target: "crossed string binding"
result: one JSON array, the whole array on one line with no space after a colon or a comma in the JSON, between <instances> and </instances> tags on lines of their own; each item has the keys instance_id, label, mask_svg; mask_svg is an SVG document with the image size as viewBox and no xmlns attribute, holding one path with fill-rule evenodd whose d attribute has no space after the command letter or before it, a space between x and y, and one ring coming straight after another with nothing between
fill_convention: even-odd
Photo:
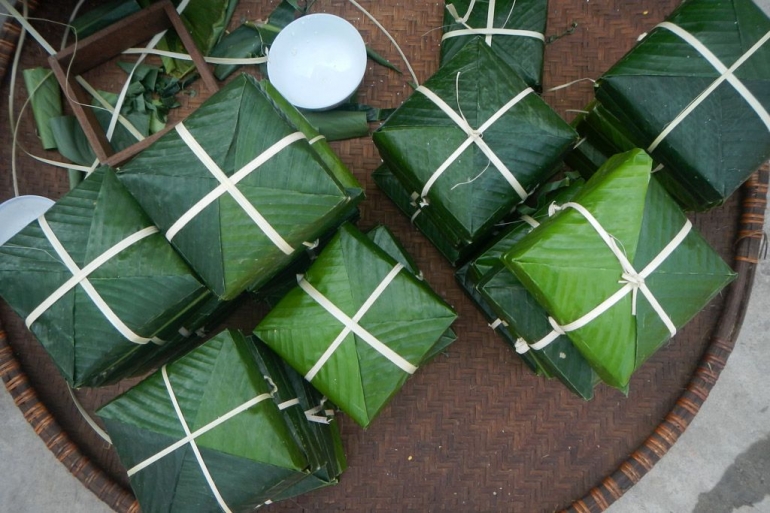
<instances>
[{"instance_id":1,"label":"crossed string binding","mask_svg":"<svg viewBox=\"0 0 770 513\"><path fill-rule=\"evenodd\" d=\"M636 316L636 307L638 292L642 293L669 331L670 335L674 336L677 330L673 322L647 286L644 280L652 274L679 246L685 239L692 228L692 224L688 219L678 233L641 272L637 272L617 243L615 238L607 232L594 216L585 207L575 202L569 202L560 206L553 203L549 208L549 215L553 216L559 211L571 208L580 213L589 223L610 249L620 264L622 269L619 284L623 285L620 289L593 309L575 321L561 326L550 315L548 319L553 331L535 343L529 344L522 339L516 345L517 352L522 354L531 349L540 350L546 347L560 336L583 327L597 318L627 295L632 293L632 315Z\"/></svg>"},{"instance_id":2,"label":"crossed string binding","mask_svg":"<svg viewBox=\"0 0 770 513\"><path fill-rule=\"evenodd\" d=\"M757 99L733 73L743 64L770 39L770 30L761 38L745 53L728 68L701 42L690 33L671 22L663 22L655 27L668 30L682 39L695 49L699 53L721 74L707 89L702 92L665 127L647 149L648 154L653 152L666 137L699 105L714 92L722 82L728 81L733 87L746 101L757 114L770 132L770 115Z\"/></svg>"},{"instance_id":3,"label":"crossed string binding","mask_svg":"<svg viewBox=\"0 0 770 513\"><path fill-rule=\"evenodd\" d=\"M483 35L487 45L491 46L493 36L497 35L527 37L537 39L545 43L545 38L543 34L535 31L515 29L499 28L494 28L494 20L496 0L490 0L488 6L486 25L484 28L474 28L467 24L474 7L476 0L471 0L465 15L461 17L453 4L447 4L446 9L452 16L457 24L463 25L466 29L460 29L447 31L442 37L442 41L449 38L473 35ZM514 0L503 27L507 24L511 17L516 3Z\"/></svg>"},{"instance_id":4,"label":"crossed string binding","mask_svg":"<svg viewBox=\"0 0 770 513\"><path fill-rule=\"evenodd\" d=\"M405 372L412 375L418 368L406 360L374 336L358 323L404 267L398 262L378 285L352 318L348 316L305 279L303 275L298 275L297 280L300 287L314 300L328 312L344 325L343 329L305 376L306 381L311 382L325 364L349 334L353 333Z\"/></svg>"}]
</instances>

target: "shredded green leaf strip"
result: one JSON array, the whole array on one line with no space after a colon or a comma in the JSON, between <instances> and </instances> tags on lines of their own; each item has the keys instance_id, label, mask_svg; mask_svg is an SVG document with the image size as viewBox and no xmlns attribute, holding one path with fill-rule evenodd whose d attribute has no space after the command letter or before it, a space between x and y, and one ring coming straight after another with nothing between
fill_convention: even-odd
<instances>
[{"instance_id":1,"label":"shredded green leaf strip","mask_svg":"<svg viewBox=\"0 0 770 513\"><path fill-rule=\"evenodd\" d=\"M51 70L43 68L31 68L23 71L25 85L31 99L30 101L37 127L39 137L44 149L48 150L57 148L49 123L50 119L62 115L62 105L59 85Z\"/></svg>"}]
</instances>

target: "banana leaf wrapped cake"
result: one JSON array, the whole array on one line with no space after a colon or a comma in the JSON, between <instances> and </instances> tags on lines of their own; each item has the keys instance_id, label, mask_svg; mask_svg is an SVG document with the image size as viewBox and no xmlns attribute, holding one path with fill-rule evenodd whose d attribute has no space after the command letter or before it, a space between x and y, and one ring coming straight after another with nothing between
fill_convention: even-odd
<instances>
[{"instance_id":1,"label":"banana leaf wrapped cake","mask_svg":"<svg viewBox=\"0 0 770 513\"><path fill-rule=\"evenodd\" d=\"M336 424L327 414L322 398L288 369L270 351L235 331L224 331L172 364L167 365L96 412L105 423L143 512L200 511L240 511L256 507L336 482L346 465Z\"/></svg>"},{"instance_id":2,"label":"banana leaf wrapped cake","mask_svg":"<svg viewBox=\"0 0 770 513\"><path fill-rule=\"evenodd\" d=\"M452 265L457 265L471 257L476 250L476 246L456 246L455 238L451 239L446 237L440 227L429 217L422 215L421 210L408 191L389 169L387 165L382 164L372 174L372 178L377 185L388 197L405 215L409 216L412 222Z\"/></svg>"},{"instance_id":3,"label":"banana leaf wrapped cake","mask_svg":"<svg viewBox=\"0 0 770 513\"><path fill-rule=\"evenodd\" d=\"M593 397L593 389L598 379L596 374L566 336L561 336L541 350L531 349L529 344L537 342L551 330L547 314L517 278L503 265L501 257L548 216L548 202L565 202L573 198L580 190L584 183L582 179L567 176L562 181L543 188L538 199L545 204L528 214L522 214L518 220L511 223L480 255L456 272L457 280L488 319L491 327L516 351L533 370L547 377L556 377L572 391L585 399Z\"/></svg>"},{"instance_id":4,"label":"banana leaf wrapped cake","mask_svg":"<svg viewBox=\"0 0 770 513\"><path fill-rule=\"evenodd\" d=\"M121 379L131 374L147 361L173 348L169 340L176 337L187 316L210 298L210 294L189 267L174 250L109 168L100 168L59 201L47 212L0 247L0 294L22 318L50 355L66 380L73 386L96 386Z\"/></svg>"},{"instance_id":5,"label":"banana leaf wrapped cake","mask_svg":"<svg viewBox=\"0 0 770 513\"><path fill-rule=\"evenodd\" d=\"M445 7L441 52L441 63L448 61L466 44L476 38L480 38L529 85L537 90L541 87L547 15L547 0L447 0Z\"/></svg>"},{"instance_id":6,"label":"banana leaf wrapped cake","mask_svg":"<svg viewBox=\"0 0 770 513\"><path fill-rule=\"evenodd\" d=\"M658 173L666 188L687 208L701 210L720 204L742 184L770 155L770 18L751 0L687 0L666 20L648 34L623 58L600 78L596 85L596 99L618 122L605 128L606 132L627 131L634 146L646 149L663 167Z\"/></svg>"},{"instance_id":7,"label":"banana leaf wrapped cake","mask_svg":"<svg viewBox=\"0 0 770 513\"><path fill-rule=\"evenodd\" d=\"M424 283L411 273L399 262L351 225L343 225L336 236L322 252L304 276L298 277L298 283L258 325L254 333L343 411L365 428L401 387L409 376L447 344L447 330L456 317L454 311Z\"/></svg>"},{"instance_id":8,"label":"banana leaf wrapped cake","mask_svg":"<svg viewBox=\"0 0 770 513\"><path fill-rule=\"evenodd\" d=\"M223 299L231 299L248 288L258 288L348 215L363 195L360 186L323 139L266 81L258 82L248 75L241 75L211 97L196 111L122 168L118 176L175 247L213 292Z\"/></svg>"},{"instance_id":9,"label":"banana leaf wrapped cake","mask_svg":"<svg viewBox=\"0 0 770 513\"><path fill-rule=\"evenodd\" d=\"M550 332L534 344L542 348L565 333L605 383L622 389L626 387L633 372L709 302L734 277L734 273L710 247L651 173L652 159L640 149L611 157L573 200L549 207L552 216L524 237L503 256L503 262L549 314Z\"/></svg>"},{"instance_id":10,"label":"banana leaf wrapped cake","mask_svg":"<svg viewBox=\"0 0 770 513\"><path fill-rule=\"evenodd\" d=\"M384 161L424 215L432 220L452 246L459 249L484 239L493 231L494 225L554 173L563 155L577 140L577 133L565 122L479 38L467 44L404 102L372 136Z\"/></svg>"}]
</instances>

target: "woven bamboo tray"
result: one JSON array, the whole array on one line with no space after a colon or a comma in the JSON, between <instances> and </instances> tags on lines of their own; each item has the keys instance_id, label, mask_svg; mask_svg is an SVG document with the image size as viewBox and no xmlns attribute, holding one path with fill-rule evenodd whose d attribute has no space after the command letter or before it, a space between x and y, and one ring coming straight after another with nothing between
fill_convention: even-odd
<instances>
[{"instance_id":1,"label":"woven bamboo tray","mask_svg":"<svg viewBox=\"0 0 770 513\"><path fill-rule=\"evenodd\" d=\"M535 377L491 330L454 281L452 268L368 178L381 161L369 137L333 145L367 189L360 225L363 229L382 222L395 231L421 267L428 282L459 311L456 327L461 339L443 356L416 374L366 432L342 415L341 426L350 466L339 485L271 506L276 511L460 511L465 510L547 512L562 509L577 512L601 511L637 482L670 448L693 419L725 365L741 326L761 245L768 177L767 168L757 173L740 192L718 209L691 217L697 227L739 274L738 279L634 375L629 398L610 388L600 386L593 401L584 403L557 382ZM48 357L25 330L22 323L5 304L0 305L0 376L30 425L65 466L88 488L118 512L139 511L115 452L92 431L83 420ZM576 22L575 32L552 41L546 49L545 89L582 78L596 78L677 5L679 0L608 0L601 2L551 0L548 35L562 35ZM365 5L400 43L421 82L437 69L443 2L364 1ZM396 107L411 93L407 77L371 64L360 91L359 101L380 107ZM66 172L46 166L17 151L21 193L58 197L67 191ZM318 0L313 10L339 13L358 27L368 44L405 71L404 63L385 36L345 0ZM568 120L592 97L588 81L543 96ZM19 30L7 23L0 46L0 75L3 79L0 120L8 120L9 67ZM241 1L232 23L264 18L278 2L274 0ZM110 387L76 392L86 409L92 410L131 385L132 381ZM0 200L13 196L10 174L10 136L0 141ZM19 130L19 141L30 152L51 158L59 156L39 149L30 112L24 114ZM35 17L66 21L75 2L50 2L35 8ZM29 40L22 51L21 68L44 64L46 54ZM246 329L256 324L258 311L247 302L231 322ZM91 77L105 88L118 89L123 74L109 69ZM55 45L62 39L62 27L37 20L33 24ZM207 95L199 84L192 85L197 94L183 97L183 111L196 107ZM26 99L19 86L14 94L17 107Z\"/></svg>"}]
</instances>

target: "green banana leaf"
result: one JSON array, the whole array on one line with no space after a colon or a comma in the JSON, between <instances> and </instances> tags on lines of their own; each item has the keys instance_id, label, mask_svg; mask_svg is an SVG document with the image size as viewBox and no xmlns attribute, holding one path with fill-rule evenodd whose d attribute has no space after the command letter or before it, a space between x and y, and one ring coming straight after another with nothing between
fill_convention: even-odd
<instances>
[{"instance_id":1,"label":"green banana leaf","mask_svg":"<svg viewBox=\"0 0 770 513\"><path fill-rule=\"evenodd\" d=\"M608 127L597 114L599 104L594 100L571 123L581 138L576 145L565 157L565 164L588 180L606 161L610 156L625 151L629 151L635 147L627 138L620 141L615 140L620 134L616 129L604 130ZM618 142L617 148L613 143L608 141L607 136L611 136L613 141ZM593 125L597 121L602 128L597 130Z\"/></svg>"},{"instance_id":2,"label":"green banana leaf","mask_svg":"<svg viewBox=\"0 0 770 513\"><path fill-rule=\"evenodd\" d=\"M568 332L568 336L605 383L620 388L626 387L633 372L672 335L642 289L636 295L636 309L634 313L634 296L627 282L639 278L625 273L616 255L586 218L575 208L564 208L528 234L503 256L503 261L555 321L562 327L578 321L623 289L627 292L614 303L607 303L603 312L583 326ZM611 157L573 200L588 211L611 237L637 273L642 272L682 231L688 221L675 202L651 175L652 159L640 149ZM667 257L642 281L676 328L681 328L736 276L693 228Z\"/></svg>"},{"instance_id":3,"label":"green banana leaf","mask_svg":"<svg viewBox=\"0 0 770 513\"><path fill-rule=\"evenodd\" d=\"M345 334L337 347L311 380L312 384L361 426L366 427L403 385L410 374L373 348L359 329L353 332L298 285L255 328L254 333L300 373L306 376L336 339ZM454 311L424 283L409 272L398 272L371 304L357 325L413 366L418 367L433 353L436 346L445 342L442 337L456 317ZM396 265L396 261L351 225L344 225L315 261L303 278L305 287L312 286L347 316L352 319Z\"/></svg>"},{"instance_id":4,"label":"green banana leaf","mask_svg":"<svg viewBox=\"0 0 770 513\"><path fill-rule=\"evenodd\" d=\"M502 321L495 329L512 348L516 349L516 341L521 338L530 343L536 342L551 330L543 332L549 325L546 313L513 275L502 267L501 257L514 245L534 228L521 219L508 225L479 256L456 272L457 280L490 322L498 320ZM549 377L556 377L572 391L588 401L593 395L593 389L598 378L582 357L574 348L567 337L560 337L542 351L530 350L520 354L524 361L539 374ZM529 215L537 222L547 218L548 205L552 202L562 203L572 199L580 190L585 182L581 179L567 176L564 180L551 187L543 187L538 197L541 206Z\"/></svg>"},{"instance_id":5,"label":"green banana leaf","mask_svg":"<svg viewBox=\"0 0 770 513\"><path fill-rule=\"evenodd\" d=\"M165 335L164 339L166 343L159 347L157 351L148 354L142 359L131 360L131 366L121 367L115 367L112 372L128 376L143 376L156 370L163 365L180 357L209 339L220 327L227 318L246 302L247 296L243 295L233 300L224 301L209 292L203 300L198 302L183 319L179 327Z\"/></svg>"},{"instance_id":6,"label":"green banana leaf","mask_svg":"<svg viewBox=\"0 0 770 513\"><path fill-rule=\"evenodd\" d=\"M481 279L476 288L500 319L508 325L503 327L513 335L530 343L536 342L550 333L551 329L547 314L517 278L501 263L490 271ZM593 397L593 390L598 381L598 377L591 367L567 336L561 336L541 350L529 350L544 374L549 377L556 377L571 391L584 399L589 400Z\"/></svg>"},{"instance_id":7,"label":"green banana leaf","mask_svg":"<svg viewBox=\"0 0 770 513\"><path fill-rule=\"evenodd\" d=\"M273 308L286 294L296 286L296 275L305 273L320 252L336 233L339 226L345 223L357 223L360 218L360 211L354 206L339 224L317 239L318 245L314 247L308 247L306 251L267 283L256 289L248 290L249 294L254 300L265 303L269 308Z\"/></svg>"},{"instance_id":8,"label":"green banana leaf","mask_svg":"<svg viewBox=\"0 0 770 513\"><path fill-rule=\"evenodd\" d=\"M473 254L477 246L469 246L460 242L458 237L447 237L434 221L420 212L417 216L412 219L413 223L449 261L453 265L457 265L466 260ZM373 172L372 177L377 186L390 198L403 213L411 218L420 210L410 196L410 192L401 184L386 164L382 164Z\"/></svg>"},{"instance_id":9,"label":"green banana leaf","mask_svg":"<svg viewBox=\"0 0 770 513\"><path fill-rule=\"evenodd\" d=\"M96 386L116 381L131 374L132 368L164 349L159 345L181 326L187 314L210 295L160 233L156 232L127 247L88 274L87 279L70 288L32 323L30 328L52 358L66 380L73 386ZM140 230L152 227L152 223L133 198L117 180L112 170L100 168L54 205L43 217L75 265L81 270L101 254ZM36 308L73 277L73 273L58 254L38 220L30 224L0 248L0 293L18 315L26 319ZM96 305L86 287L92 287L118 319L134 333L147 339L157 337L156 341L136 344L125 337Z\"/></svg>"},{"instance_id":10,"label":"green banana leaf","mask_svg":"<svg viewBox=\"0 0 770 513\"><path fill-rule=\"evenodd\" d=\"M733 75L754 98L763 112L764 121L729 80L724 80L675 127L650 154L666 166L658 173L669 191L689 209L704 210L722 203L770 156L770 117L766 114L770 107L770 45L766 42L733 71ZM605 109L619 120L621 126L630 133L635 146L647 149L672 121L723 75L687 41L667 28L659 27L653 30L596 83L596 97ZM727 68L734 66L770 29L770 20L752 0L687 0L666 20L691 34Z\"/></svg>"},{"instance_id":11,"label":"green banana leaf","mask_svg":"<svg viewBox=\"0 0 770 513\"><path fill-rule=\"evenodd\" d=\"M57 149L61 154L65 158L76 164L84 166L90 166L97 159L84 132L76 117L71 115L67 115L49 119L49 124Z\"/></svg>"},{"instance_id":12,"label":"green banana leaf","mask_svg":"<svg viewBox=\"0 0 770 513\"><path fill-rule=\"evenodd\" d=\"M431 218L447 237L456 234L461 242L468 245L485 238L493 231L494 225L509 213L522 199L476 142L470 144L434 182L421 206L423 214ZM468 134L430 99L418 90L409 97L372 136L382 158L409 193L420 195L431 178L469 138ZM565 122L535 93L525 96L503 114L482 133L482 140L512 173L525 191L530 192L554 173L563 155L577 140L577 133ZM480 38L466 45L432 77L422 85L443 100L456 116L465 118L473 130L477 130L503 107L526 90L527 86L510 67L500 60Z\"/></svg>"},{"instance_id":13,"label":"green banana leaf","mask_svg":"<svg viewBox=\"0 0 770 513\"><path fill-rule=\"evenodd\" d=\"M237 0L190 0L180 17L189 31L194 42L203 55L208 55L222 36L231 19L234 10L237 4ZM164 57L162 59L166 73L178 78L184 77L195 69L195 63ZM173 31L169 31L161 40L158 45L159 49L182 53L188 53L178 35Z\"/></svg>"},{"instance_id":14,"label":"green banana leaf","mask_svg":"<svg viewBox=\"0 0 770 513\"><path fill-rule=\"evenodd\" d=\"M366 111L356 111L332 110L320 112L306 111L302 113L308 120L320 133L326 137L327 141L334 141L368 136L369 132L369 123Z\"/></svg>"},{"instance_id":15,"label":"green banana leaf","mask_svg":"<svg viewBox=\"0 0 770 513\"><path fill-rule=\"evenodd\" d=\"M500 318L487 303L478 291L476 287L477 281L471 279L469 271L469 263L458 269L455 273L455 277L461 287L475 305L486 319L490 328L494 330L511 348L515 347L517 337L513 336L511 332L501 323L494 324ZM531 351L520 355L521 358L530 369L538 375L545 375L545 370L539 365Z\"/></svg>"},{"instance_id":16,"label":"green banana leaf","mask_svg":"<svg viewBox=\"0 0 770 513\"><path fill-rule=\"evenodd\" d=\"M388 228L383 225L377 225L366 233L367 237L379 247L398 262L402 264L405 268L421 281L423 280L422 272L420 271L415 262L392 232ZM445 351L451 344L457 340L457 334L449 327L425 358L426 362L432 359L439 354Z\"/></svg>"},{"instance_id":17,"label":"green banana leaf","mask_svg":"<svg viewBox=\"0 0 770 513\"><path fill-rule=\"evenodd\" d=\"M248 75L241 75L211 97L182 123L225 175L232 176L279 141L300 131L307 138L292 143L238 181L237 189L246 200L284 240L290 249L280 248L256 223L230 193L221 193L170 239L172 243L214 293L223 299L232 299L248 288L258 289L304 251L306 246L338 224L362 198L363 192L355 179L326 143L298 112L285 101L266 81L258 82ZM119 170L118 176L164 233L195 205L211 196L220 183L180 137L179 124Z\"/></svg>"},{"instance_id":18,"label":"green banana leaf","mask_svg":"<svg viewBox=\"0 0 770 513\"><path fill-rule=\"evenodd\" d=\"M250 58L263 55L263 44L258 27L249 22L246 22L231 32L223 36L219 42L212 50L210 54L212 57L239 58ZM240 67L240 65L232 64L217 64L214 68L214 74L217 79L224 80Z\"/></svg>"},{"instance_id":19,"label":"green banana leaf","mask_svg":"<svg viewBox=\"0 0 770 513\"><path fill-rule=\"evenodd\" d=\"M50 69L42 68L33 68L23 70L24 80L37 128L38 135L45 150L56 149L56 142L49 124L51 119L62 115L61 92L57 80Z\"/></svg>"},{"instance_id":20,"label":"green banana leaf","mask_svg":"<svg viewBox=\"0 0 770 513\"><path fill-rule=\"evenodd\" d=\"M324 397L262 342L255 337L252 337L258 365L263 374L277 389L274 395L274 400L282 410L295 439L301 442L309 459L309 467L316 470L300 481L285 489L270 499L275 502L296 496L323 487L339 483L338 479L347 466L339 430L331 404L327 404ZM299 402L287 407L282 406L295 399Z\"/></svg>"},{"instance_id":21,"label":"green banana leaf","mask_svg":"<svg viewBox=\"0 0 770 513\"><path fill-rule=\"evenodd\" d=\"M441 65L452 58L468 42L478 38L484 39L494 52L514 70L529 85L537 90L541 89L547 15L547 0L462 0L446 0L446 8L453 7L461 20L467 16L465 23L458 21L448 8L444 12L444 32L441 45ZM488 29L489 8L494 8L491 28L521 30L539 34L541 38L521 35L499 35L473 34L461 35L463 31L470 29Z\"/></svg>"},{"instance_id":22,"label":"green banana leaf","mask_svg":"<svg viewBox=\"0 0 770 513\"><path fill-rule=\"evenodd\" d=\"M204 465L224 503L234 512L255 508L311 474L312 470L301 440L295 439L292 427L271 396L276 388L267 382L257 362L255 346L238 331L225 331L148 378L96 411L104 422L124 467L129 470L170 447L174 450L129 475L131 485L143 511L218 511L222 509L204 475ZM172 448L189 433L200 431L193 441ZM227 415L252 400L256 403L231 416ZM164 380L164 371L176 401L175 405ZM183 428L182 418L190 431Z\"/></svg>"},{"instance_id":23,"label":"green banana leaf","mask_svg":"<svg viewBox=\"0 0 770 513\"><path fill-rule=\"evenodd\" d=\"M94 8L73 20L70 24L70 30L81 40L142 9L136 0L114 0Z\"/></svg>"}]
</instances>

